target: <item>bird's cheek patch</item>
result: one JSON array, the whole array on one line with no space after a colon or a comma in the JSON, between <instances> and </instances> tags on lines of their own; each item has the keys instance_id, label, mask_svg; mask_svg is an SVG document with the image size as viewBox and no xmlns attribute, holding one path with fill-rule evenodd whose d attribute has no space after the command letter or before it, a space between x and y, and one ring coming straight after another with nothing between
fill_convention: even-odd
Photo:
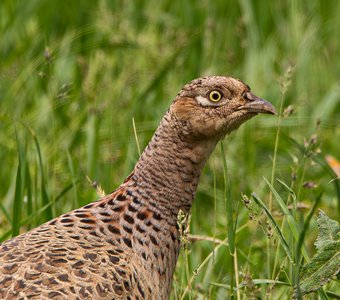
<instances>
[{"instance_id":1,"label":"bird's cheek patch","mask_svg":"<svg viewBox=\"0 0 340 300\"><path fill-rule=\"evenodd\" d=\"M190 116L195 114L195 109L197 105L195 102L194 98L182 97L173 104L173 110L176 115L179 119L183 119L187 120L191 117Z\"/></svg>"},{"instance_id":2,"label":"bird's cheek patch","mask_svg":"<svg viewBox=\"0 0 340 300\"><path fill-rule=\"evenodd\" d=\"M195 97L195 98L200 105L205 106L210 106L212 105L211 100L210 102L207 98L200 96L199 96Z\"/></svg>"}]
</instances>

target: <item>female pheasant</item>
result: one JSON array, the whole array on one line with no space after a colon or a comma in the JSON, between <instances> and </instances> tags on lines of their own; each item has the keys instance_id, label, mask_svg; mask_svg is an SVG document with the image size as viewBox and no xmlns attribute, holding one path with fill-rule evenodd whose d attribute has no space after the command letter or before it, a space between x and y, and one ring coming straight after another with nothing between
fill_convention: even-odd
<instances>
[{"instance_id":1,"label":"female pheasant","mask_svg":"<svg viewBox=\"0 0 340 300\"><path fill-rule=\"evenodd\" d=\"M186 85L177 95L162 120L152 139L142 154L133 171L119 188L110 194L93 203L65 214L26 233L3 243L0 247L0 299L169 299L172 278L180 248L177 220L179 210L186 212L190 210L202 169L207 159L215 147L217 142L246 121L259 113L275 114L275 109L271 104L255 96L246 84L230 77L214 76L194 80Z\"/></svg>"}]
</instances>

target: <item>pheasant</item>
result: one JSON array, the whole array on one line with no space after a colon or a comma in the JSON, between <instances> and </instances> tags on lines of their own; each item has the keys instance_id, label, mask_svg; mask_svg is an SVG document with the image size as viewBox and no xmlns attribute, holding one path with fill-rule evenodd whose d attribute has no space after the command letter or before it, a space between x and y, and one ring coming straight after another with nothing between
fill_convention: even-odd
<instances>
[{"instance_id":1,"label":"pheasant","mask_svg":"<svg viewBox=\"0 0 340 300\"><path fill-rule=\"evenodd\" d=\"M192 80L178 93L162 120L154 135L135 166L133 171L115 191L90 204L62 215L26 233L0 244L0 299L168 299L171 289L172 277L180 250L179 233L177 218L179 211L188 212L192 205L202 168L218 141L249 119L260 113L276 114L275 108L268 102L252 94L249 87L241 81L230 77L212 76Z\"/></svg>"}]
</instances>

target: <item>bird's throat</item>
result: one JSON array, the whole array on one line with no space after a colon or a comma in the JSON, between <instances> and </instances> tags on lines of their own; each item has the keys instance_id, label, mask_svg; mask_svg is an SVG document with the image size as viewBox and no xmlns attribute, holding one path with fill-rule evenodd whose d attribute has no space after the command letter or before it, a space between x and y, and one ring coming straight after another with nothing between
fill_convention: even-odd
<instances>
[{"instance_id":1,"label":"bird's throat","mask_svg":"<svg viewBox=\"0 0 340 300\"><path fill-rule=\"evenodd\" d=\"M189 142L182 139L179 132L173 124L171 117L168 113L163 119L153 137L141 156L135 167L130 184L134 186L136 190L143 191L142 199L146 202L145 204L151 205L160 212L176 216L181 209L185 212L189 211L196 192L197 186L201 173L206 161L215 147L217 141L214 140L201 142L199 141L193 142Z\"/></svg>"}]
</instances>

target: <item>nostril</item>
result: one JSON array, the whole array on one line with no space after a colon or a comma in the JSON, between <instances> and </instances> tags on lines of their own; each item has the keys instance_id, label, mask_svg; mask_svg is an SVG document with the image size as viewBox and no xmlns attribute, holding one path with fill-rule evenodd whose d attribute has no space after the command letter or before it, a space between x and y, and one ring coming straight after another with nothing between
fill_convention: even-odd
<instances>
[{"instance_id":1,"label":"nostril","mask_svg":"<svg viewBox=\"0 0 340 300\"><path fill-rule=\"evenodd\" d=\"M244 99L249 100L247 101L252 101L256 100L257 97L250 92L245 92L243 95Z\"/></svg>"}]
</instances>

